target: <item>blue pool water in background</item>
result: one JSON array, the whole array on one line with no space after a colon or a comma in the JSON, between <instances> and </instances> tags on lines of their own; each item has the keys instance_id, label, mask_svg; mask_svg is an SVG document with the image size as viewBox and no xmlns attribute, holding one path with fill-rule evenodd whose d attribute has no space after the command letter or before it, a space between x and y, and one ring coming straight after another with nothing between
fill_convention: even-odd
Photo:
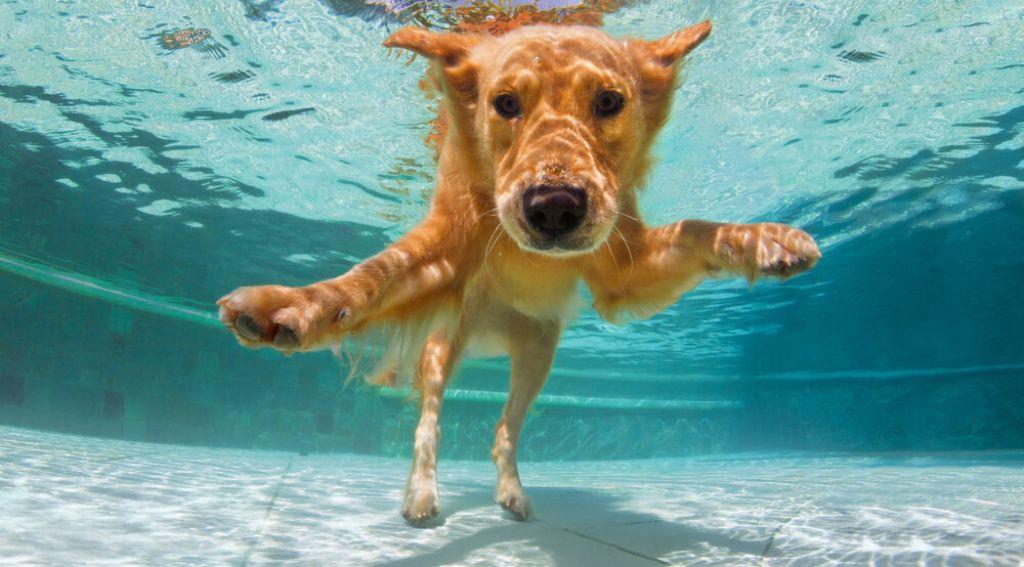
<instances>
[{"instance_id":1,"label":"blue pool water in background","mask_svg":"<svg viewBox=\"0 0 1024 567\"><path fill-rule=\"evenodd\" d=\"M957 451L1024 447L1024 46L1024 7L1019 2L805 1L678 2L657 0L627 5L605 17L605 29L615 35L659 36L707 17L715 22L712 37L689 57L672 116L655 149L659 161L642 199L646 220L655 225L690 217L732 222L777 221L799 225L818 239L825 257L813 272L785 283L708 282L653 319L616 328L586 309L564 338L551 379L524 432L524 457L536 459L622 458L783 449L826 451ZM390 54L380 44L402 21L378 8L332 0L61 2L12 0L0 7L0 349L0 423L146 441L311 451L409 455L416 414L406 392L343 385L346 368L327 352L291 357L241 349L213 318L213 301L238 285L269 283L297 285L338 275L399 237L425 214L432 187L432 150L425 144L433 107L417 86L426 64ZM486 459L507 381L504 358L466 363L444 409L442 455ZM210 37L190 48L167 49L160 35L184 28L209 29Z\"/></svg>"}]
</instances>

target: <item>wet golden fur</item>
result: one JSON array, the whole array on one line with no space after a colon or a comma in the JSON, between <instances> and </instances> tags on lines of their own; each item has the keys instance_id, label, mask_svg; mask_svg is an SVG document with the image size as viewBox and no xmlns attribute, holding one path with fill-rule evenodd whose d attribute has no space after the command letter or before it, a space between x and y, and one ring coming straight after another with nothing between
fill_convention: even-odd
<instances>
[{"instance_id":1,"label":"wet golden fur","mask_svg":"<svg viewBox=\"0 0 1024 567\"><path fill-rule=\"evenodd\" d=\"M402 510L407 520L419 524L437 515L439 508L435 474L439 430L437 425L444 389L460 357L467 352L508 353L511 363L510 394L498 426L492 454L498 469L497 501L519 520L530 512L516 466L516 446L526 411L546 380L562 329L574 314L581 282L590 289L598 314L613 322L656 314L708 276L733 274L753 280L761 276L787 277L812 267L820 256L812 237L797 229L773 223L738 225L689 220L651 228L640 219L637 197L651 166L650 146L667 118L681 60L710 34L710 23L704 22L655 41L616 40L593 28L578 26L532 26L499 37L400 29L384 43L389 47L408 49L429 59L431 76L441 90L448 123L439 152L436 189L428 217L401 239L340 277L303 287L261 286L238 289L220 300L222 322L247 346L269 346L287 352L321 348L372 328L384 328L395 337L377 380L387 382L411 366L421 405L413 465ZM585 215L576 229L554 236L539 231L524 212L531 188L572 188L586 199ZM503 103L516 114L498 112Z\"/></svg>"}]
</instances>

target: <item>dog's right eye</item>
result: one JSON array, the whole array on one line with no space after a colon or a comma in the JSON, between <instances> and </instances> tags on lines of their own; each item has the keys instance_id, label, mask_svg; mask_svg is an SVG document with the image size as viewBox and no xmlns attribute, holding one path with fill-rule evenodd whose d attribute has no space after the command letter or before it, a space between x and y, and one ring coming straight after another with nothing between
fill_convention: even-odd
<instances>
[{"instance_id":1,"label":"dog's right eye","mask_svg":"<svg viewBox=\"0 0 1024 567\"><path fill-rule=\"evenodd\" d=\"M625 100L622 94L616 91L608 90L600 93L594 101L594 111L597 116L601 118L609 118L618 114L623 108L625 104Z\"/></svg>"},{"instance_id":2,"label":"dog's right eye","mask_svg":"<svg viewBox=\"0 0 1024 567\"><path fill-rule=\"evenodd\" d=\"M493 104L496 112L505 119L512 119L521 115L521 107L519 101L513 94L508 93L504 93L499 95L494 99Z\"/></svg>"}]
</instances>

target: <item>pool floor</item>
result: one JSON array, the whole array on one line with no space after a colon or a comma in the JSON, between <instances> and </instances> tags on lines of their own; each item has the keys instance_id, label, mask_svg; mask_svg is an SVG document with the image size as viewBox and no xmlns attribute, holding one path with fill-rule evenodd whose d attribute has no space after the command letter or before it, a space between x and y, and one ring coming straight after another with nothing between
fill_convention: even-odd
<instances>
[{"instance_id":1,"label":"pool floor","mask_svg":"<svg viewBox=\"0 0 1024 567\"><path fill-rule=\"evenodd\" d=\"M404 460L351 455L311 455L188 447L114 441L0 427L0 564L179 564L488 565L821 565L830 563L917 564L1022 564L1024 554L1024 454L1014 452L931 455L806 456L758 454L726 457L573 463L522 463L521 472L533 501L535 518L523 524L509 520L492 501L493 470L488 462L441 462L442 517L437 525L423 530L407 526L397 513L408 465Z\"/></svg>"}]
</instances>

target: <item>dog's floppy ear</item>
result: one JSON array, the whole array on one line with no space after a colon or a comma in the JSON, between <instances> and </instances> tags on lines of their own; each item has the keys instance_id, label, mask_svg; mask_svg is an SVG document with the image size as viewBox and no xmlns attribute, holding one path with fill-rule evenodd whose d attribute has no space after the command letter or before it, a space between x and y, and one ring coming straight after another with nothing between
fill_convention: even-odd
<instances>
[{"instance_id":1,"label":"dog's floppy ear","mask_svg":"<svg viewBox=\"0 0 1024 567\"><path fill-rule=\"evenodd\" d=\"M662 38L644 43L643 48L651 62L666 67L674 66L678 62L707 38L711 31L711 24L710 20L705 21L675 32Z\"/></svg>"},{"instance_id":2,"label":"dog's floppy ear","mask_svg":"<svg viewBox=\"0 0 1024 567\"><path fill-rule=\"evenodd\" d=\"M480 38L480 36L455 33L440 33L413 26L402 27L384 41L383 45L389 48L394 47L407 49L432 60L438 61L446 67L457 65L460 59L464 58Z\"/></svg>"},{"instance_id":3,"label":"dog's floppy ear","mask_svg":"<svg viewBox=\"0 0 1024 567\"><path fill-rule=\"evenodd\" d=\"M676 77L679 64L685 56L707 38L711 30L711 21L705 21L678 31L659 39L651 41L630 40L629 45L633 50L639 66L645 95L661 96L671 90Z\"/></svg>"},{"instance_id":4,"label":"dog's floppy ear","mask_svg":"<svg viewBox=\"0 0 1024 567\"><path fill-rule=\"evenodd\" d=\"M407 26L393 33L382 45L389 48L395 47L409 50L428 59L437 64L444 80L451 89L463 97L470 99L475 95L476 76L477 72L476 67L468 58L470 52L483 36L469 34L434 32L413 26Z\"/></svg>"}]
</instances>

